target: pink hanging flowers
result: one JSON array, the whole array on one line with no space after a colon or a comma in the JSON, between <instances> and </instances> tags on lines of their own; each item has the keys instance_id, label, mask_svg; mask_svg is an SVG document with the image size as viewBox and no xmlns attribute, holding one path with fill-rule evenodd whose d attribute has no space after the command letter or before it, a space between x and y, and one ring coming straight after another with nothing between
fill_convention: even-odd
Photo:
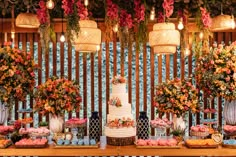
<instances>
[{"instance_id":1,"label":"pink hanging flowers","mask_svg":"<svg viewBox=\"0 0 236 157\"><path fill-rule=\"evenodd\" d=\"M162 5L165 11L165 14L168 19L173 13L174 8L173 3L174 5L174 0L164 0L163 4Z\"/></svg>"},{"instance_id":2,"label":"pink hanging flowers","mask_svg":"<svg viewBox=\"0 0 236 157\"><path fill-rule=\"evenodd\" d=\"M212 20L210 16L210 14L211 13L207 12L206 8L204 8L200 7L201 13L201 20L202 22L204 27L206 28L210 28L212 24Z\"/></svg>"},{"instance_id":3,"label":"pink hanging flowers","mask_svg":"<svg viewBox=\"0 0 236 157\"><path fill-rule=\"evenodd\" d=\"M112 0L107 0L107 15L106 13L107 17L109 17L110 20L117 20L118 18L118 6L116 4L112 3Z\"/></svg>"},{"instance_id":4,"label":"pink hanging flowers","mask_svg":"<svg viewBox=\"0 0 236 157\"><path fill-rule=\"evenodd\" d=\"M73 8L74 0L62 0L62 8L64 9L64 13L66 17L67 16L71 14L73 14Z\"/></svg>"},{"instance_id":5,"label":"pink hanging flowers","mask_svg":"<svg viewBox=\"0 0 236 157\"><path fill-rule=\"evenodd\" d=\"M77 5L77 9L78 15L80 18L80 20L84 20L88 19L88 14L89 16L88 11L87 9L81 1L82 0L80 0L76 3Z\"/></svg>"},{"instance_id":6,"label":"pink hanging flowers","mask_svg":"<svg viewBox=\"0 0 236 157\"><path fill-rule=\"evenodd\" d=\"M137 23L139 23L145 20L145 8L144 4L141 4L141 0L134 0L134 5L135 5L134 9L135 13L135 19Z\"/></svg>"},{"instance_id":7,"label":"pink hanging flowers","mask_svg":"<svg viewBox=\"0 0 236 157\"><path fill-rule=\"evenodd\" d=\"M122 9L120 13L119 25L122 27L126 27L126 25L128 29L132 28L133 26L133 20L131 14L128 14L126 10Z\"/></svg>"},{"instance_id":8,"label":"pink hanging flowers","mask_svg":"<svg viewBox=\"0 0 236 157\"><path fill-rule=\"evenodd\" d=\"M44 0L40 0L39 5L39 7L41 8L37 9L37 16L39 20L41 25L47 24L49 22L49 18L47 12L46 4L45 4Z\"/></svg>"}]
</instances>

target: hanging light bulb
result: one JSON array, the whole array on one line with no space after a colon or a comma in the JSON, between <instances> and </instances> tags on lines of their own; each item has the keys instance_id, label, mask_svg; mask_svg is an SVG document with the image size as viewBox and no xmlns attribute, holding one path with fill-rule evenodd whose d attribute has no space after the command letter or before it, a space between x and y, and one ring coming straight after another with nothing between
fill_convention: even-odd
<instances>
[{"instance_id":1,"label":"hanging light bulb","mask_svg":"<svg viewBox=\"0 0 236 157\"><path fill-rule=\"evenodd\" d=\"M179 30L182 30L184 27L183 23L183 19L182 16L179 20L178 27Z\"/></svg>"},{"instance_id":2,"label":"hanging light bulb","mask_svg":"<svg viewBox=\"0 0 236 157\"><path fill-rule=\"evenodd\" d=\"M55 5L53 0L48 0L46 4L46 7L49 9L53 9Z\"/></svg>"},{"instance_id":3,"label":"hanging light bulb","mask_svg":"<svg viewBox=\"0 0 236 157\"><path fill-rule=\"evenodd\" d=\"M11 39L14 39L15 37L15 32L13 30L11 33Z\"/></svg>"},{"instance_id":4,"label":"hanging light bulb","mask_svg":"<svg viewBox=\"0 0 236 157\"><path fill-rule=\"evenodd\" d=\"M87 7L89 3L89 0L84 0L84 5Z\"/></svg>"},{"instance_id":5,"label":"hanging light bulb","mask_svg":"<svg viewBox=\"0 0 236 157\"><path fill-rule=\"evenodd\" d=\"M199 38L202 39L203 39L203 32L200 32L199 34Z\"/></svg>"},{"instance_id":6,"label":"hanging light bulb","mask_svg":"<svg viewBox=\"0 0 236 157\"><path fill-rule=\"evenodd\" d=\"M184 56L186 57L190 55L190 51L188 47L186 47L184 51Z\"/></svg>"},{"instance_id":7,"label":"hanging light bulb","mask_svg":"<svg viewBox=\"0 0 236 157\"><path fill-rule=\"evenodd\" d=\"M113 26L113 30L115 33L118 32L118 24L116 24Z\"/></svg>"},{"instance_id":8,"label":"hanging light bulb","mask_svg":"<svg viewBox=\"0 0 236 157\"><path fill-rule=\"evenodd\" d=\"M150 20L154 20L155 18L155 8L153 6L152 9L150 13Z\"/></svg>"},{"instance_id":9,"label":"hanging light bulb","mask_svg":"<svg viewBox=\"0 0 236 157\"><path fill-rule=\"evenodd\" d=\"M97 45L96 48L97 51L101 50L100 49L100 45Z\"/></svg>"},{"instance_id":10,"label":"hanging light bulb","mask_svg":"<svg viewBox=\"0 0 236 157\"><path fill-rule=\"evenodd\" d=\"M234 15L232 15L231 18L231 26L233 30L235 28L235 24Z\"/></svg>"},{"instance_id":11,"label":"hanging light bulb","mask_svg":"<svg viewBox=\"0 0 236 157\"><path fill-rule=\"evenodd\" d=\"M65 36L63 31L60 37L60 41L62 42L65 42Z\"/></svg>"}]
</instances>

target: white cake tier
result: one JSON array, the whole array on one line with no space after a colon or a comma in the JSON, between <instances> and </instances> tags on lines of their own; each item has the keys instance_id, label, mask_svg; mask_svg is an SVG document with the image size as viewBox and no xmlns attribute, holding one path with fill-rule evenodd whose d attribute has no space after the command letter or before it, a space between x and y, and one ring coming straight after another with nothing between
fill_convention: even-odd
<instances>
[{"instance_id":1,"label":"white cake tier","mask_svg":"<svg viewBox=\"0 0 236 157\"><path fill-rule=\"evenodd\" d=\"M117 115L115 116L119 115L117 116L122 115L127 115L128 113L128 116L131 112L131 104L127 103L125 105L123 102L121 107L117 107L115 106L109 105L109 114L112 115Z\"/></svg>"},{"instance_id":2,"label":"white cake tier","mask_svg":"<svg viewBox=\"0 0 236 157\"><path fill-rule=\"evenodd\" d=\"M105 127L105 136L112 137L127 137L136 136L136 127L130 127L126 128L128 127L116 128L110 128L106 126Z\"/></svg>"},{"instance_id":3,"label":"white cake tier","mask_svg":"<svg viewBox=\"0 0 236 157\"><path fill-rule=\"evenodd\" d=\"M120 83L118 84L112 84L112 93L126 93L126 83Z\"/></svg>"},{"instance_id":4,"label":"white cake tier","mask_svg":"<svg viewBox=\"0 0 236 157\"><path fill-rule=\"evenodd\" d=\"M128 93L111 93L110 98L110 99L118 97L120 100L122 105L125 104L129 103L128 102Z\"/></svg>"}]
</instances>

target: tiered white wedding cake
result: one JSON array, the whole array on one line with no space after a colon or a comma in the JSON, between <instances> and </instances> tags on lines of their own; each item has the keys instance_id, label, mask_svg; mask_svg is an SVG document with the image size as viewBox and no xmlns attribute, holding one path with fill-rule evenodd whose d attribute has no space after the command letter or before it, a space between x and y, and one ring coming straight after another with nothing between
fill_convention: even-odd
<instances>
[{"instance_id":1,"label":"tiered white wedding cake","mask_svg":"<svg viewBox=\"0 0 236 157\"><path fill-rule=\"evenodd\" d=\"M108 101L109 107L109 113L107 116L107 124L105 127L105 134L107 137L107 143L111 145L127 145L134 144L134 142L136 134L136 129L133 117L131 111L131 105L128 101L128 94L126 91L126 82L125 78L118 76L114 78L113 77L112 84L112 94L111 92L109 103Z\"/></svg>"}]
</instances>

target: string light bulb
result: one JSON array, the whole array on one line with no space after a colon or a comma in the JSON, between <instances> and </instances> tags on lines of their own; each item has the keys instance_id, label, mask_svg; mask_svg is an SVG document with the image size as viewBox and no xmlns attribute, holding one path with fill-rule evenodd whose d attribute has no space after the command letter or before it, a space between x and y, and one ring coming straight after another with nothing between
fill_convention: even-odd
<instances>
[{"instance_id":1,"label":"string light bulb","mask_svg":"<svg viewBox=\"0 0 236 157\"><path fill-rule=\"evenodd\" d=\"M152 9L150 13L150 20L154 20L155 18L155 8L153 6Z\"/></svg>"},{"instance_id":2,"label":"string light bulb","mask_svg":"<svg viewBox=\"0 0 236 157\"><path fill-rule=\"evenodd\" d=\"M46 7L49 9L53 9L55 5L54 1L52 0L48 0L46 3Z\"/></svg>"},{"instance_id":3,"label":"string light bulb","mask_svg":"<svg viewBox=\"0 0 236 157\"><path fill-rule=\"evenodd\" d=\"M231 26L233 30L235 28L235 24L234 15L232 15L231 18Z\"/></svg>"},{"instance_id":4,"label":"string light bulb","mask_svg":"<svg viewBox=\"0 0 236 157\"><path fill-rule=\"evenodd\" d=\"M60 41L62 42L65 42L65 36L63 31L60 37Z\"/></svg>"},{"instance_id":5,"label":"string light bulb","mask_svg":"<svg viewBox=\"0 0 236 157\"><path fill-rule=\"evenodd\" d=\"M203 32L200 32L199 34L199 38L202 39L203 39Z\"/></svg>"},{"instance_id":6,"label":"string light bulb","mask_svg":"<svg viewBox=\"0 0 236 157\"><path fill-rule=\"evenodd\" d=\"M15 32L13 30L11 33L11 39L15 39Z\"/></svg>"},{"instance_id":7,"label":"string light bulb","mask_svg":"<svg viewBox=\"0 0 236 157\"><path fill-rule=\"evenodd\" d=\"M84 5L87 7L89 3L89 0L84 0Z\"/></svg>"},{"instance_id":8,"label":"string light bulb","mask_svg":"<svg viewBox=\"0 0 236 157\"><path fill-rule=\"evenodd\" d=\"M100 49L100 45L97 45L96 48L97 51L101 50Z\"/></svg>"},{"instance_id":9,"label":"string light bulb","mask_svg":"<svg viewBox=\"0 0 236 157\"><path fill-rule=\"evenodd\" d=\"M184 27L183 23L183 19L182 16L179 20L178 27L179 30L182 30Z\"/></svg>"},{"instance_id":10,"label":"string light bulb","mask_svg":"<svg viewBox=\"0 0 236 157\"><path fill-rule=\"evenodd\" d=\"M190 55L190 51L188 47L186 47L184 51L184 56L186 57Z\"/></svg>"},{"instance_id":11,"label":"string light bulb","mask_svg":"<svg viewBox=\"0 0 236 157\"><path fill-rule=\"evenodd\" d=\"M113 26L113 30L115 33L118 32L118 24L116 24Z\"/></svg>"}]
</instances>

